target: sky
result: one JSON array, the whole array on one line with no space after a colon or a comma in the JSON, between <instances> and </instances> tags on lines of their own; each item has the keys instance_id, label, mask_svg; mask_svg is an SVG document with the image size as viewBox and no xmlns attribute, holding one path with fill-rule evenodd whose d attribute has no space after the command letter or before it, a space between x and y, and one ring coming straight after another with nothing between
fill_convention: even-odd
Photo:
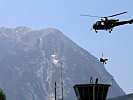
<instances>
[{"instance_id":1,"label":"sky","mask_svg":"<svg viewBox=\"0 0 133 100\"><path fill-rule=\"evenodd\" d=\"M132 19L133 17L133 11L132 13L133 5L132 7L133 3L131 0L0 0L0 27L4 27L13 28L20 26L26 26L34 29L55 28L63 32L63 33L77 44L88 51L89 52L96 57L99 58L104 54L104 57L107 57L109 60L105 66L105 67L109 73L114 76L117 82L123 90L127 93L133 93L133 77L132 79L133 73L133 25L127 25L121 26L114 28L112 34L107 31L100 31L96 34L94 30L89 30L93 27L92 26L96 21L100 20L99 18L85 17L79 15L82 14L87 14L95 16L107 16L127 11L128 13L118 16L114 17L114 19L127 20Z\"/></svg>"}]
</instances>

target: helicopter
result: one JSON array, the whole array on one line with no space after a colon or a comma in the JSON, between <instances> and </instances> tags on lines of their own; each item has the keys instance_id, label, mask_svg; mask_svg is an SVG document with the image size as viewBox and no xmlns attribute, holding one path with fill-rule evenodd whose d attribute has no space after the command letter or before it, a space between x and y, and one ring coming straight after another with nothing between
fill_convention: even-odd
<instances>
[{"instance_id":1,"label":"helicopter","mask_svg":"<svg viewBox=\"0 0 133 100\"><path fill-rule=\"evenodd\" d=\"M120 15L127 13L128 12L123 12L121 13L115 14L110 16L102 17L97 16L85 15L80 14L82 15L80 16L84 16L95 17L102 18L101 21L98 21L94 24L92 28L94 29L97 34L98 31L96 30L105 30L110 32L108 33L111 33L114 27L126 24L132 24L133 23L133 19L125 21L119 21L119 19L108 19L108 18Z\"/></svg>"},{"instance_id":2,"label":"helicopter","mask_svg":"<svg viewBox=\"0 0 133 100\"><path fill-rule=\"evenodd\" d=\"M100 62L104 64L106 64L106 60L107 61L109 60L107 58L103 58L103 54L102 52L102 57L100 58Z\"/></svg>"}]
</instances>

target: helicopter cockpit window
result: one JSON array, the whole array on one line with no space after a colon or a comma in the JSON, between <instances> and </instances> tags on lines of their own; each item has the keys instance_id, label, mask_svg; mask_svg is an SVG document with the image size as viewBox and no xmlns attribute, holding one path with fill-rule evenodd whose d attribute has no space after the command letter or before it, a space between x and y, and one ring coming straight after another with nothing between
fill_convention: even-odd
<instances>
[{"instance_id":1,"label":"helicopter cockpit window","mask_svg":"<svg viewBox=\"0 0 133 100\"><path fill-rule=\"evenodd\" d=\"M99 21L95 24L98 25L104 25L104 22Z\"/></svg>"},{"instance_id":2,"label":"helicopter cockpit window","mask_svg":"<svg viewBox=\"0 0 133 100\"><path fill-rule=\"evenodd\" d=\"M104 22L101 22L101 25L104 25Z\"/></svg>"},{"instance_id":3,"label":"helicopter cockpit window","mask_svg":"<svg viewBox=\"0 0 133 100\"><path fill-rule=\"evenodd\" d=\"M98 22L97 21L96 25L100 25L102 23Z\"/></svg>"}]
</instances>

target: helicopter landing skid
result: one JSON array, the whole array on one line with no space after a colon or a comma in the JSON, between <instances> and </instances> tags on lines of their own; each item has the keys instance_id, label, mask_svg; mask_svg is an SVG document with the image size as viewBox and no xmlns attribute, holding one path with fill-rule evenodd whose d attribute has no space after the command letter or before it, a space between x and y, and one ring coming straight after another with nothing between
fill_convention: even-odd
<instances>
[{"instance_id":1,"label":"helicopter landing skid","mask_svg":"<svg viewBox=\"0 0 133 100\"><path fill-rule=\"evenodd\" d=\"M109 33L111 33L113 29L111 29L110 28ZM96 33L99 33L97 32L99 31L95 30Z\"/></svg>"}]
</instances>

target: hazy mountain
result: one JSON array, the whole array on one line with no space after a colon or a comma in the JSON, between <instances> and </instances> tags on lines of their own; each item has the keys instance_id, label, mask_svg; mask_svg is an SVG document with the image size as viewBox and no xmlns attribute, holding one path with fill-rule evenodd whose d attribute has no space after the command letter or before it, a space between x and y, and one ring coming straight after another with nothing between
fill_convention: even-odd
<instances>
[{"instance_id":1,"label":"hazy mountain","mask_svg":"<svg viewBox=\"0 0 133 100\"><path fill-rule=\"evenodd\" d=\"M89 78L91 74L95 78L99 78L99 83L109 83L110 85L112 79L114 80L111 89L110 87L109 97L116 97L125 94L115 81L113 77L107 72L103 65L98 60L98 59L82 48L77 45L72 41L65 36L58 30L52 28L40 30L33 30L29 28L25 27L18 27L14 29L5 28L1 27L0 30L0 86L4 91L6 95L8 100L52 100L54 95L54 82L57 82L57 96L59 99L61 95L60 90L60 75L61 63L62 61L63 72L64 92L64 96L65 100L76 100L75 94L73 90L73 85L78 83L89 83ZM91 44L90 47L91 49Z\"/></svg>"},{"instance_id":2,"label":"hazy mountain","mask_svg":"<svg viewBox=\"0 0 133 100\"><path fill-rule=\"evenodd\" d=\"M131 94L130 94L122 96L117 97L112 99L107 99L110 100L133 100L133 93Z\"/></svg>"}]
</instances>

